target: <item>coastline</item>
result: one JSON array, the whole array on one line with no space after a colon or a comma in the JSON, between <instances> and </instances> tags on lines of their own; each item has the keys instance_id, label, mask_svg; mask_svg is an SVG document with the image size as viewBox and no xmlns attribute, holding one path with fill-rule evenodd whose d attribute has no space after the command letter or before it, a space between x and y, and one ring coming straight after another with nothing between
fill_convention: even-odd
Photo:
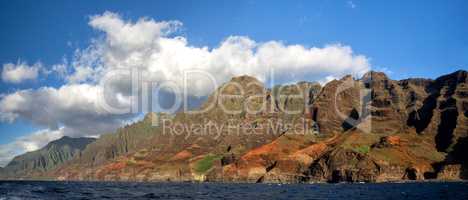
<instances>
[{"instance_id":1,"label":"coastline","mask_svg":"<svg viewBox=\"0 0 468 200\"><path fill-rule=\"evenodd\" d=\"M329 185L346 184L396 184L419 183L468 183L468 180L459 179L459 180L452 179L444 180L439 179L419 180L407 180L393 181L371 182L335 182L337 183L329 182L307 182L297 183L287 182L283 183L271 182L257 182L227 181L131 181L133 180L125 181L93 180L67 180L45 179L0 179L0 183L5 182L64 182L62 183L71 182L77 182L100 183L181 183L204 184L249 184L272 185L308 185L325 184Z\"/></svg>"}]
</instances>

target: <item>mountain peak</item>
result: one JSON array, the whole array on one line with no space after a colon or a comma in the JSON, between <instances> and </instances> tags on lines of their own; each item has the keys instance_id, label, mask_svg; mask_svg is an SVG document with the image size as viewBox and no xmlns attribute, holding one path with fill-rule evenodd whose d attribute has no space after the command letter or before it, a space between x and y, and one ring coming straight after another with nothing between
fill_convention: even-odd
<instances>
[{"instance_id":1,"label":"mountain peak","mask_svg":"<svg viewBox=\"0 0 468 200\"><path fill-rule=\"evenodd\" d=\"M436 83L443 85L452 85L460 83L468 83L468 72L465 70L459 70L452 73L445 75L442 76L436 79Z\"/></svg>"},{"instance_id":2,"label":"mountain peak","mask_svg":"<svg viewBox=\"0 0 468 200\"><path fill-rule=\"evenodd\" d=\"M264 90L263 83L258 80L257 78L251 76L245 75L241 75L243 76L238 76L231 78L231 80L225 83L220 87L217 89L218 94L224 94L237 95L241 94L241 91L243 91L245 95L257 94L261 94Z\"/></svg>"},{"instance_id":3,"label":"mountain peak","mask_svg":"<svg viewBox=\"0 0 468 200\"><path fill-rule=\"evenodd\" d=\"M370 70L372 71L370 71L366 73L362 76L361 80L367 81L374 80L387 80L389 79L387 75L383 72L375 71Z\"/></svg>"},{"instance_id":4,"label":"mountain peak","mask_svg":"<svg viewBox=\"0 0 468 200\"><path fill-rule=\"evenodd\" d=\"M149 112L145 115L144 120L144 121L156 119L157 117L157 113L153 112Z\"/></svg>"},{"instance_id":5,"label":"mountain peak","mask_svg":"<svg viewBox=\"0 0 468 200\"><path fill-rule=\"evenodd\" d=\"M460 69L462 70L458 70L454 72L452 73L454 74L468 74L468 71L466 70Z\"/></svg>"},{"instance_id":6,"label":"mountain peak","mask_svg":"<svg viewBox=\"0 0 468 200\"><path fill-rule=\"evenodd\" d=\"M228 82L235 82L243 84L246 83L256 82L260 83L260 81L256 78L252 76L246 75L240 75L242 76L238 76L232 77L230 81Z\"/></svg>"},{"instance_id":7,"label":"mountain peak","mask_svg":"<svg viewBox=\"0 0 468 200\"><path fill-rule=\"evenodd\" d=\"M84 142L85 143L89 143L87 142L96 140L94 138L90 138L84 137L74 138L66 135L56 140L49 142L50 143L46 146L49 146L53 144L62 146L63 145L70 145L79 144Z\"/></svg>"},{"instance_id":8,"label":"mountain peak","mask_svg":"<svg viewBox=\"0 0 468 200\"><path fill-rule=\"evenodd\" d=\"M459 70L457 71L456 71L450 74L446 75L446 76L455 78L456 79L460 82L465 82L467 78L468 74L468 72L465 70Z\"/></svg>"},{"instance_id":9,"label":"mountain peak","mask_svg":"<svg viewBox=\"0 0 468 200\"><path fill-rule=\"evenodd\" d=\"M72 159L76 154L85 149L87 145L97 140L93 138L87 138L83 137L79 138L74 138L67 136L63 136L62 138L52 141L44 147L38 150L30 152L17 156L3 169L3 173L0 175L18 177L39 173L52 169L65 162Z\"/></svg>"}]
</instances>

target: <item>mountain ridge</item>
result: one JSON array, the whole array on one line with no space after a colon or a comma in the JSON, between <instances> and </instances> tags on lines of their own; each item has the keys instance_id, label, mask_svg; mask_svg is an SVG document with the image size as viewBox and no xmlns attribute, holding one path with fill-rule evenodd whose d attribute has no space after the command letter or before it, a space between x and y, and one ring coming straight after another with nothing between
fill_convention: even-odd
<instances>
[{"instance_id":1,"label":"mountain ridge","mask_svg":"<svg viewBox=\"0 0 468 200\"><path fill-rule=\"evenodd\" d=\"M149 113L143 121L118 129L116 133L104 135L81 150L78 156L45 172L42 176L60 180L205 181L240 182L270 182L293 183L324 182L376 182L431 179L452 180L466 179L467 161L463 153L467 147L468 129L468 82L466 70L460 70L435 79L413 78L393 81L385 73L370 71L357 80L349 76L320 85L306 82L266 88L257 79L247 76L234 77L214 92L200 109L213 105L213 109L201 114L177 113L173 115ZM172 130L178 123L183 125L214 124L220 127L233 126L237 133L233 135L228 128L209 135L207 131L184 130L177 134L167 134L166 130ZM242 112L227 114L222 109L242 110ZM239 95L235 98L225 99L222 94ZM155 117L161 122L158 126L151 126ZM259 110L255 113L244 112L246 108ZM242 94L237 90L239 86L247 92ZM285 124L298 125L293 128Z\"/></svg>"},{"instance_id":2,"label":"mountain ridge","mask_svg":"<svg viewBox=\"0 0 468 200\"><path fill-rule=\"evenodd\" d=\"M66 136L64 136L56 140L50 142L42 148L35 151L28 152L24 154L14 157L1 171L0 177L15 178L27 178L31 176L40 176L45 172L72 159L77 155L89 144L96 140L93 138L73 138Z\"/></svg>"}]
</instances>

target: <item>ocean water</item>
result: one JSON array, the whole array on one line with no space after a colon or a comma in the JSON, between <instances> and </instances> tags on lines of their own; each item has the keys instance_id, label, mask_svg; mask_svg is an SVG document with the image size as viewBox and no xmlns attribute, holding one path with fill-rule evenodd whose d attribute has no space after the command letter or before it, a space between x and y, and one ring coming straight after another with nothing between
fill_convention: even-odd
<instances>
[{"instance_id":1,"label":"ocean water","mask_svg":"<svg viewBox=\"0 0 468 200\"><path fill-rule=\"evenodd\" d=\"M287 184L283 185L275 184L238 184L216 183L140 183L118 182L51 182L29 181L5 181L0 183L0 200L15 199L116 199L234 199L238 200L251 199L259 200L266 199L377 199L423 199L427 200L434 199L452 199L461 200L468 199L468 182L436 182L394 183L366 184Z\"/></svg>"}]
</instances>

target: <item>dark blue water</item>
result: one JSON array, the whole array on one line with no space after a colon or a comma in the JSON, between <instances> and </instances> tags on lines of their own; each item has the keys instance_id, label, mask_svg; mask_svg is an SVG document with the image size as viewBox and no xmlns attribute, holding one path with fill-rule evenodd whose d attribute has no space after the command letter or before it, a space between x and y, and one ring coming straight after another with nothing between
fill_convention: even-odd
<instances>
[{"instance_id":1,"label":"dark blue water","mask_svg":"<svg viewBox=\"0 0 468 200\"><path fill-rule=\"evenodd\" d=\"M421 183L393 183L371 184L295 184L289 185L267 184L231 184L209 183L198 184L196 183L143 183L89 182L50 182L14 181L12 182L0 182L0 200L15 199L234 199L238 200L249 199L261 200L262 199L393 199L397 200L402 199L458 199L456 200L468 199L468 183L464 182L457 182L439 183L435 182Z\"/></svg>"}]
</instances>

